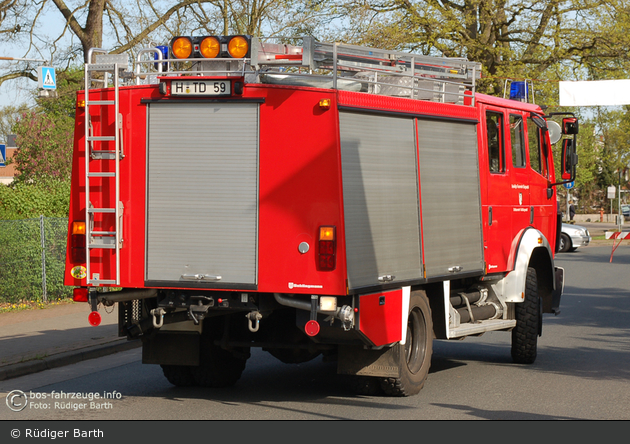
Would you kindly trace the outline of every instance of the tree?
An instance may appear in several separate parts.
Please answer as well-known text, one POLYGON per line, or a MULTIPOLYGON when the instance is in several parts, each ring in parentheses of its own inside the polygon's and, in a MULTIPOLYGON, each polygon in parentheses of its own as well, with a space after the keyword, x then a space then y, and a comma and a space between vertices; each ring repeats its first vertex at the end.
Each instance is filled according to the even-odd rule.
POLYGON ((28 107, 24 104, 18 105, 20 106, 11 105, 4 107, 0 109, 0 138, 3 142, 1 143, 6 143, 6 136, 13 133, 13 129, 17 121, 21 115, 28 111, 28 107))
POLYGON ((17 149, 13 157, 16 167, 17 173, 14 180, 18 182, 40 181, 49 178, 54 178, 62 180, 69 180, 71 171, 71 158, 74 123, 71 119, 50 119, 42 112, 31 111, 23 114, 15 127, 17 149))
MULTIPOLYGON (((350 17, 345 39, 366 44, 454 57, 464 57, 483 64, 484 76, 479 87, 484 91, 498 96, 503 93, 505 79, 514 78, 540 79, 545 80, 587 75, 611 75, 611 68, 617 73, 627 68, 628 41, 627 36, 630 25, 627 0, 542 0, 535 2, 500 0, 357 0, 344 3, 348 12, 355 10, 362 12, 350 17)), ((539 82, 538 87, 550 105, 557 96, 554 83, 539 82)))
POLYGON ((12 160, 15 164, 17 172, 14 181, 23 183, 38 182, 51 178, 64 181, 70 179, 76 93, 83 85, 82 79, 83 71, 77 68, 72 68, 57 74, 57 98, 36 98, 36 106, 31 110, 21 106, 19 118, 16 116, 17 110, 13 108, 2 110, 9 116, 5 119, 12 123, 11 131, 16 135, 17 150, 12 160))
MULTIPOLYGON (((136 0, 132 2, 120 0, 57 0, 34 2, 27 0, 0 0, 0 41, 20 42, 27 45, 25 55, 35 53, 48 60, 54 57, 58 63, 73 64, 79 55, 86 61, 89 49, 103 47, 106 37, 113 48, 112 53, 129 53, 133 56, 139 47, 146 47, 154 40, 168 42, 172 36, 201 32, 216 34, 280 35, 284 33, 292 34, 296 31, 314 30, 329 21, 332 0, 181 0, 174 2, 163 0, 136 0), (42 21, 51 14, 63 17, 65 26, 52 35, 42 34, 42 21), (42 56, 38 46, 51 48, 49 56, 42 56), (71 46, 60 48, 65 38, 69 39, 71 46), (109 31, 104 31, 105 22, 109 31)), ((22 77, 37 80, 34 66, 26 63, 18 63, 10 72, 0 76, 0 85, 5 81, 22 77)))

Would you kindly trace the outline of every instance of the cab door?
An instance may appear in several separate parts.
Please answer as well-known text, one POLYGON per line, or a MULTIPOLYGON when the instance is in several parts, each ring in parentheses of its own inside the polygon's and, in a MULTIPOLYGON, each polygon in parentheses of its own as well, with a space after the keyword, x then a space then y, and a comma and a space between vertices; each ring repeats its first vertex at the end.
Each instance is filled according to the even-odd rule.
POLYGON ((501 109, 488 106, 483 110, 482 135, 486 162, 481 161, 480 168, 486 168, 486 190, 485 203, 482 208, 484 225, 484 255, 486 262, 486 273, 501 272, 507 270, 507 262, 511 242, 512 222, 512 210, 511 206, 512 194, 511 180, 508 173, 507 141, 509 132, 506 113, 501 109))
POLYGON ((555 219, 556 209, 553 204, 553 194, 556 188, 550 187, 552 179, 551 151, 548 131, 540 125, 544 125, 542 117, 533 113, 529 113, 526 126, 528 143, 530 182, 530 224, 542 232, 552 245, 555 238, 555 219))
POLYGON ((510 155, 511 164, 508 169, 511 179, 510 202, 512 205, 512 223, 513 225, 512 236, 516 236, 519 230, 530 224, 530 173, 527 168, 526 121, 527 116, 520 111, 509 111, 509 141, 511 156, 510 155))

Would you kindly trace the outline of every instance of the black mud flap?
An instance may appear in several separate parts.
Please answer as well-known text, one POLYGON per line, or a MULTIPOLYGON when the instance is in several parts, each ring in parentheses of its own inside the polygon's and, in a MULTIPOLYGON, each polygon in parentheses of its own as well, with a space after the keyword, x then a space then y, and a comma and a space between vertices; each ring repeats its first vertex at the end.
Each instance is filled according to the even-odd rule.
POLYGON ((387 377, 396 378, 400 378, 400 369, 398 365, 399 359, 400 347, 387 347, 377 350, 369 349, 365 349, 361 346, 356 346, 340 345, 338 353, 338 362, 337 373, 340 374, 364 376, 387 377))
POLYGON ((551 310, 554 315, 560 314, 560 305, 561 297, 563 292, 564 284, 564 269, 560 267, 555 267, 555 286, 554 290, 552 294, 552 305, 551 310))
POLYGON ((555 253, 558 253, 560 249, 560 242, 562 229, 562 225, 563 213, 559 211, 558 212, 556 224, 556 237, 555 250, 554 248, 555 253))
POLYGON ((171 332, 167 333, 159 333, 142 337, 142 364, 175 365, 198 366, 200 362, 200 335, 195 332, 171 332))

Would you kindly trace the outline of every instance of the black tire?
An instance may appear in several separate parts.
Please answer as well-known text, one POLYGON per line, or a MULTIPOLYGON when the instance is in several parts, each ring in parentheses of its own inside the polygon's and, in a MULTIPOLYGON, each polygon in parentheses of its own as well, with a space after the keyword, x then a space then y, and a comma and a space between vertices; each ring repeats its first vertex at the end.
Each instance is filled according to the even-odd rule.
POLYGON ((200 365, 191 368, 192 375, 196 383, 201 386, 215 388, 233 386, 240 378, 246 366, 246 359, 236 356, 229 351, 223 349, 215 345, 211 345, 202 350, 202 361, 200 365))
POLYGON ((567 234, 561 232, 559 250, 560 252, 564 252, 571 251, 572 246, 572 242, 570 238, 567 234))
POLYGON ((164 375, 169 382, 174 385, 180 387, 184 387, 193 386, 197 384, 193 376, 191 371, 193 367, 189 366, 167 365, 161 365, 162 370, 164 375))
POLYGON ((407 329, 406 345, 396 344, 399 360, 400 378, 381 378, 381 389, 389 396, 409 396, 417 394, 423 387, 429 372, 431 361, 434 334, 430 306, 425 291, 414 291, 411 295, 410 306, 407 329))
POLYGON ((530 364, 534 363, 537 355, 537 340, 542 331, 542 302, 538 295, 538 289, 537 274, 535 268, 529 267, 527 271, 525 294, 525 298, 523 302, 515 305, 516 325, 512 331, 512 341, 511 354, 514 362, 521 364, 530 364))
POLYGON ((383 395, 383 390, 381 387, 381 383, 380 378, 376 377, 368 376, 353 376, 352 383, 354 392, 360 395, 373 396, 383 395))

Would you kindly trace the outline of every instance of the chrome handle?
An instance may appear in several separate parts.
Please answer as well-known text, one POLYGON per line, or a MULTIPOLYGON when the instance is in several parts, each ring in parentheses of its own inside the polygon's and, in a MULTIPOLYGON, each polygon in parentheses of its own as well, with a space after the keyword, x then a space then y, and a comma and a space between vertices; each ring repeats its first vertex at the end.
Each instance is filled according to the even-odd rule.
POLYGON ((448 268, 448 270, 451 273, 461 272, 463 269, 463 267, 459 266, 455 266, 448 268))
POLYGON ((205 281, 219 281, 223 278, 221 276, 217 276, 200 274, 185 274, 180 276, 184 280, 205 281))
POLYGON ((382 275, 384 276, 379 276, 378 279, 379 282, 390 282, 394 280, 395 278, 395 276, 391 275, 382 275))

